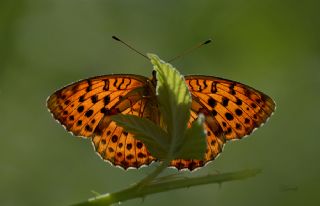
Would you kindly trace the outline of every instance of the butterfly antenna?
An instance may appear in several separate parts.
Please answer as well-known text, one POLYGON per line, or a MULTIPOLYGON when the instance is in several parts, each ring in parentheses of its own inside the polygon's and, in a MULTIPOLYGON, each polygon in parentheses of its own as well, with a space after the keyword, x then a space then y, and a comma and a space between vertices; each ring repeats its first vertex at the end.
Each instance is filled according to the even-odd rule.
POLYGON ((169 62, 171 62, 182 57, 183 56, 184 56, 189 53, 199 48, 212 42, 212 41, 213 40, 209 39, 196 45, 182 52, 178 55, 168 61, 169 62))
POLYGON ((134 51, 147 59, 150 60, 146 55, 140 52, 128 44, 117 37, 116 36, 112 36, 113 39, 120 42, 126 46, 130 49, 134 51))

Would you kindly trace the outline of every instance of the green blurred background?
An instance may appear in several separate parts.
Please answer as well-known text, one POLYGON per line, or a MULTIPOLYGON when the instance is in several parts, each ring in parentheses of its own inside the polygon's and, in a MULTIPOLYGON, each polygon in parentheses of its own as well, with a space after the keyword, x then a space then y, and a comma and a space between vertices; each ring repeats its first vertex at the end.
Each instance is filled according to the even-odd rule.
POLYGON ((114 73, 131 73, 149 76, 152 68, 149 62, 110 38, 116 34, 143 52, 154 52, 164 59, 168 59, 195 44, 212 37, 215 42, 173 62, 182 74, 200 74, 213 75, 239 81, 263 91, 275 99, 277 106, 276 113, 267 124, 245 140, 229 143, 217 160, 190 175, 204 175, 209 173, 234 171, 250 168, 262 168, 263 173, 251 179, 226 183, 221 186, 208 185, 162 193, 123 203, 125 205, 220 205, 320 205, 320 149, 319 122, 320 44, 319 1, 233 0, 190 0, 186 1, 126 0, 0 0, 0 7, 0 166, 0 205, 65 205, 85 200, 93 195, 92 190, 101 193, 119 190, 137 181, 151 171, 152 167, 126 171, 111 166, 100 159, 94 152, 90 142, 73 137, 52 119, 45 105, 46 98, 55 90, 71 82, 91 76, 114 73))

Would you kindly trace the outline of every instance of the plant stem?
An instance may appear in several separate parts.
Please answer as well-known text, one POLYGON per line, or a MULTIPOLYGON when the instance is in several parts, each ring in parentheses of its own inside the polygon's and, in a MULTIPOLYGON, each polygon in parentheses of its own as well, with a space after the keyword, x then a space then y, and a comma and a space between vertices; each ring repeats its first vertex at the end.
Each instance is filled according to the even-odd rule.
POLYGON ((153 178, 155 178, 165 169, 169 166, 171 159, 169 158, 167 159, 160 163, 160 164, 153 172, 148 175, 143 179, 136 184, 136 186, 140 188, 145 186, 146 185, 147 185, 155 179, 153 178))
POLYGON ((256 175, 262 171, 255 169, 251 170, 246 170, 235 172, 226 173, 220 174, 211 174, 206 176, 189 178, 177 179, 167 181, 163 182, 153 182, 155 183, 150 182, 142 187, 137 184, 126 189, 117 192, 101 195, 94 198, 88 200, 88 201, 77 204, 74 206, 86 206, 90 205, 95 206, 100 206, 104 205, 105 206, 110 205, 114 203, 122 202, 131 199, 142 198, 150 194, 158 193, 176 189, 182 188, 213 183, 217 183, 220 184, 224 182, 236 180, 245 179, 256 175))

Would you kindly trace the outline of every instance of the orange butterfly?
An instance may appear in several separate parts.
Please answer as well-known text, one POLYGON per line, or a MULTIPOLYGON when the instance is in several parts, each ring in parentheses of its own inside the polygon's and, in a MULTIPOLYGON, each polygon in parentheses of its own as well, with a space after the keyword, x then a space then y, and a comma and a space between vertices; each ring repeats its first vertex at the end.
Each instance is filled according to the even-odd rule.
MULTIPOLYGON (((57 91, 48 98, 47 105, 54 118, 60 122, 66 129, 75 135, 90 138, 96 150, 104 160, 108 160, 114 165, 120 166, 126 169, 130 167, 137 168, 143 165, 147 165, 156 160, 149 152, 144 144, 115 123, 110 117, 119 113, 134 115, 148 119, 160 125, 160 114, 156 97, 156 86, 157 82, 155 72, 153 72, 153 76, 149 78, 142 76, 125 74, 98 76, 76 82, 57 91)), ((204 126, 207 133, 207 150, 202 160, 187 160, 181 159, 172 161, 170 165, 179 169, 194 169, 202 166, 216 157, 222 150, 223 146, 228 140, 239 139, 248 135, 265 122, 275 109, 275 103, 271 98, 261 92, 243 84, 233 81, 211 76, 192 75, 184 77, 192 97, 191 113, 189 123, 189 127, 201 112, 206 116, 204 126)))

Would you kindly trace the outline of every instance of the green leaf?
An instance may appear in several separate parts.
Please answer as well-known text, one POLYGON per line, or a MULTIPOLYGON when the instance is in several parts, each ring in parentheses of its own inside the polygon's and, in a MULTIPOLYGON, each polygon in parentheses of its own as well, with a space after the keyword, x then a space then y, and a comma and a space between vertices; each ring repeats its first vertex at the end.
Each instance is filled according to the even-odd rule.
POLYGON ((201 114, 200 114, 197 120, 195 120, 192 124, 191 128, 187 129, 185 134, 183 144, 182 144, 180 149, 177 153, 177 157, 176 155, 175 158, 180 159, 203 159, 206 149, 207 145, 206 140, 206 135, 205 130, 203 126, 204 120, 205 119, 203 115, 201 114))
POLYGON ((162 61, 156 55, 152 54, 148 54, 148 56, 151 60, 151 63, 154 65, 154 69, 157 73, 157 89, 156 87, 158 101, 161 114, 167 127, 167 131, 171 140, 171 153, 174 153, 177 148, 182 144, 184 136, 185 131, 187 127, 187 123, 190 117, 191 96, 187 87, 185 81, 184 77, 171 65, 162 61))
POLYGON ((150 120, 145 118, 141 118, 137 116, 131 115, 118 114, 111 117, 112 120, 116 122, 119 126, 123 127, 127 132, 134 134, 134 138, 141 140, 146 146, 152 155, 157 158, 162 159, 166 158, 169 151, 169 138, 166 132, 161 128, 150 120))

